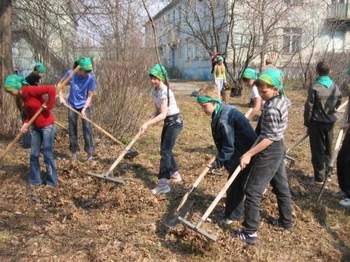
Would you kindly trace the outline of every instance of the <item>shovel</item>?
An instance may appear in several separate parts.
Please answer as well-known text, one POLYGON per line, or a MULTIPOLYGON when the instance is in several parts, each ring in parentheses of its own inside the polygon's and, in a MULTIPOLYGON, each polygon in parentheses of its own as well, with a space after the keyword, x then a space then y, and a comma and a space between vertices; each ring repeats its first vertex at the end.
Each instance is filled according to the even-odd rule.
POLYGON ((89 171, 88 175, 103 179, 113 182, 125 184, 125 182, 123 179, 114 177, 111 176, 113 172, 113 171, 118 165, 124 157, 129 151, 136 141, 137 141, 141 134, 141 131, 139 131, 135 137, 133 139, 122 152, 116 160, 112 165, 107 172, 101 174, 97 174, 90 172, 89 171))

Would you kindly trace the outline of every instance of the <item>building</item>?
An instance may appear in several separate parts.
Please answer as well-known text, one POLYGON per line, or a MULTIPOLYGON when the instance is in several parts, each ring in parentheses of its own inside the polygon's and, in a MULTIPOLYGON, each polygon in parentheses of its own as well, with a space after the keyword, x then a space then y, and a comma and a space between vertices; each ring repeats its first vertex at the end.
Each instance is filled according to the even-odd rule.
MULTIPOLYGON (((260 67, 267 57, 274 57, 277 67, 282 67, 290 77, 298 75, 304 63, 314 62, 324 53, 342 54, 350 50, 350 12, 348 0, 319 1, 315 0, 273 0, 263 1, 267 4, 258 11, 254 6, 254 1, 242 0, 232 8, 233 0, 217 1, 173 0, 153 17, 157 31, 157 35, 161 60, 169 70, 171 77, 196 80, 208 80, 212 78, 211 71, 210 55, 217 49, 221 51, 226 50, 226 62, 235 70, 237 76, 249 57, 249 65, 260 67), (230 25, 231 19, 235 19, 233 25, 230 25), (264 25, 262 30, 262 20, 264 25)), ((145 43, 147 47, 153 47, 152 30, 150 22, 145 24, 145 43)))

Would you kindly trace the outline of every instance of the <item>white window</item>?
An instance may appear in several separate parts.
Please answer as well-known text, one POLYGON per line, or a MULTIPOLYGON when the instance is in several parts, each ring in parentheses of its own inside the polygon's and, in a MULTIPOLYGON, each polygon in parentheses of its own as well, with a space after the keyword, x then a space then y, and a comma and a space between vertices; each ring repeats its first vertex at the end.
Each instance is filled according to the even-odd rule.
POLYGON ((283 47, 284 53, 288 54, 292 54, 296 52, 300 51, 301 47, 301 41, 302 29, 300 28, 284 28, 283 31, 284 31, 283 38, 283 47))
POLYGON ((345 33, 344 31, 334 31, 336 32, 331 32, 329 37, 330 39, 328 47, 328 51, 342 52, 344 51, 345 33))

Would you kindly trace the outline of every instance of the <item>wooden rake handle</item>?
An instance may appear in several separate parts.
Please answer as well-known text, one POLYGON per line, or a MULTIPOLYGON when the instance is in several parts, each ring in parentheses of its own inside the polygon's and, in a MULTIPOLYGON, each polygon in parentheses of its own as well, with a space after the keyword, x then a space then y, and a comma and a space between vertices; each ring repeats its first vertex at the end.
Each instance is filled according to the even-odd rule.
MULTIPOLYGON (((11 143, 9 143, 5 150, 1 155, 0 158, 0 162, 4 157, 10 150, 15 143, 17 143, 17 142, 23 134, 22 132, 19 132, 11 143)), ((33 123, 38 116, 44 109, 43 105, 32 117, 29 121, 28 123, 28 127, 33 123)))
POLYGON ((286 150, 286 154, 287 154, 292 150, 298 146, 308 137, 308 133, 307 132, 301 137, 292 145, 286 150))
POLYGON ((121 161, 131 148, 137 140, 138 140, 142 133, 139 131, 129 144, 126 147, 119 156, 116 160, 112 165, 105 175, 105 176, 109 176, 121 161))
POLYGON ((115 142, 119 144, 120 145, 124 146, 124 144, 116 138, 115 137, 100 126, 88 118, 87 117, 83 117, 83 115, 78 111, 69 105, 67 104, 62 104, 65 106, 70 110, 74 112, 80 116, 83 119, 90 123, 101 132, 103 133, 115 142))
MULTIPOLYGON (((224 195, 235 179, 241 171, 242 170, 240 166, 240 164, 235 170, 229 179, 225 184, 214 200, 210 205, 206 211, 203 215, 200 220, 196 226, 197 229, 203 224, 212 212, 218 203, 224 195)), ((252 146, 253 147, 257 144, 258 140, 259 139, 257 139, 252 146)))

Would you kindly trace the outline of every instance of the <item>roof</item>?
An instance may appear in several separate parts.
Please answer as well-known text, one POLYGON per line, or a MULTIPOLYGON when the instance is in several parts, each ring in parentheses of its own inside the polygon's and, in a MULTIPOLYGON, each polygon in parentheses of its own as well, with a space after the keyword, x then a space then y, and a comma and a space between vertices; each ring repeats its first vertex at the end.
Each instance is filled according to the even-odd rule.
MULTIPOLYGON (((175 6, 177 4, 181 1, 179 0, 172 0, 171 2, 162 9, 154 16, 151 18, 154 20, 158 19, 160 17, 165 13, 175 6)), ((146 22, 147 25, 150 21, 147 21, 149 22, 146 22)))

